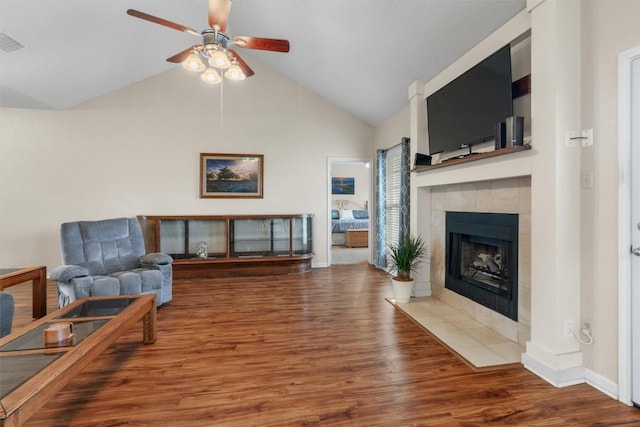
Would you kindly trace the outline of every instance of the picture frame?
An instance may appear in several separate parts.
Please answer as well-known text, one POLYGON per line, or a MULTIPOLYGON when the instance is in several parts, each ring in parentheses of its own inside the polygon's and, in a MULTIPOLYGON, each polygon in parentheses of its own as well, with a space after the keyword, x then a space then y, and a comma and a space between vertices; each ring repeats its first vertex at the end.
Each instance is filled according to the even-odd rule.
POLYGON ((355 178, 351 177, 332 177, 332 194, 347 195, 355 195, 355 178))
POLYGON ((259 154, 236 154, 214 153, 200 153, 200 198, 263 198, 264 156, 259 154))

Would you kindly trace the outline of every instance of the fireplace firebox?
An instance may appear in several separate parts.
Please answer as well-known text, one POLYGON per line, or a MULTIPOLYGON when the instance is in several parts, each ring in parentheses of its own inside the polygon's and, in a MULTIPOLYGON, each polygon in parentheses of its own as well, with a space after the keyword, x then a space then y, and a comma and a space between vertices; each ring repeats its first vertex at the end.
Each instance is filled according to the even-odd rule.
POLYGON ((459 212, 447 211, 446 216, 446 264, 445 287, 459 294, 517 321, 518 293, 518 214, 459 212))

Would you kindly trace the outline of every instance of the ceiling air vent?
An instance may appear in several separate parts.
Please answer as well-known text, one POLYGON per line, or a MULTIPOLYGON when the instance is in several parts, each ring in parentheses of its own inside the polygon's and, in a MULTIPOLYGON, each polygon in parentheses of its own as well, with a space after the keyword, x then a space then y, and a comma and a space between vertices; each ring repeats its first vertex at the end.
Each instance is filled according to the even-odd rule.
POLYGON ((12 53, 24 48, 24 46, 6 34, 0 31, 0 50, 6 53, 12 53))

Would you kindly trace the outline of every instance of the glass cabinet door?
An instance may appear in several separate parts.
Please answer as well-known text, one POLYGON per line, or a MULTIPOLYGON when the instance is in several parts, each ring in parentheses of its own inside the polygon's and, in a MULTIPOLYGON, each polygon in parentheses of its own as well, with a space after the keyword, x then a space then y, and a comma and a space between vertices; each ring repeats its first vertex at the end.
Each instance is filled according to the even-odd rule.
POLYGON ((291 228, 290 226, 291 220, 288 218, 273 218, 272 220, 273 240, 272 255, 289 256, 291 251, 290 242, 290 232, 291 228))
POLYGON ((177 260, 182 260, 245 257, 259 257, 276 256, 281 257, 312 254, 312 214, 301 215, 263 216, 252 218, 247 216, 235 217, 216 216, 210 217, 203 216, 158 218, 158 250, 168 254, 177 260))
POLYGON ((230 256, 248 257, 249 256, 266 256, 271 254, 272 248, 272 228, 270 219, 232 219, 230 222, 230 256))
POLYGON ((185 258, 185 249, 186 229, 184 220, 162 220, 160 223, 160 252, 168 254, 175 258, 185 258))
POLYGON ((189 232, 188 253, 195 257, 199 248, 203 243, 208 251, 208 257, 225 257, 227 250, 227 225, 225 220, 191 220, 187 223, 189 232))
POLYGON ((179 219, 175 220, 169 219, 165 219, 160 222, 160 251, 168 254, 177 259, 189 259, 198 257, 197 252, 201 244, 206 245, 209 258, 214 257, 226 257, 227 249, 227 222, 223 219, 201 219, 195 220, 179 219))
POLYGON ((292 218, 293 226, 292 240, 293 246, 293 255, 309 254, 312 253, 312 217, 309 215, 303 215, 302 218, 292 218))

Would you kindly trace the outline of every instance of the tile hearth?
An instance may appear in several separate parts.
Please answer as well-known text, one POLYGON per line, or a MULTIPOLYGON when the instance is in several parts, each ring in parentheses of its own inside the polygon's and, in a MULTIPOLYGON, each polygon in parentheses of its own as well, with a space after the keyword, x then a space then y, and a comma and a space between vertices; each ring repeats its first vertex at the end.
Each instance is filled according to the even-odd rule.
POLYGON ((390 300, 396 307, 424 328, 476 369, 480 370, 504 368, 515 363, 521 363, 521 355, 526 350, 523 346, 503 336, 464 313, 433 297, 411 298, 410 303, 396 303, 390 300))

